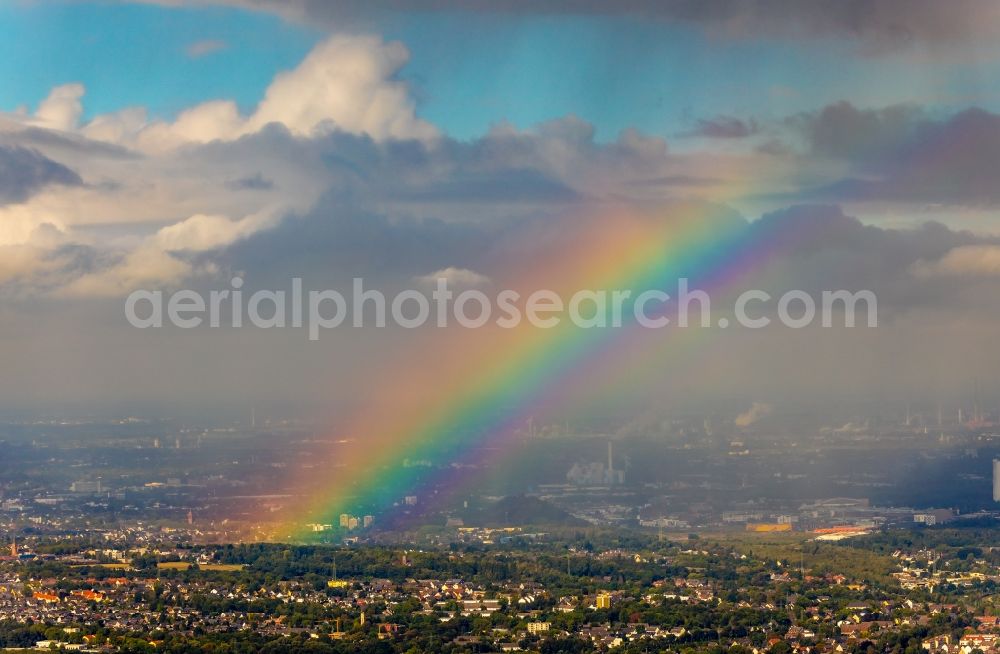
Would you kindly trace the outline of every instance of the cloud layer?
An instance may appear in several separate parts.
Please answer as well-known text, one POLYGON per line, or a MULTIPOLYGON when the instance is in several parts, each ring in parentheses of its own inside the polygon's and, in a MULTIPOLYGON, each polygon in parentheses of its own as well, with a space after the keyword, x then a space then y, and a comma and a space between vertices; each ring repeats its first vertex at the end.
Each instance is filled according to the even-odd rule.
MULTIPOLYGON (((97 371, 122 394, 176 393, 182 378, 193 397, 228 384, 239 392, 287 392, 260 371, 287 365, 296 372, 295 392, 327 383, 326 358, 304 352, 294 334, 239 334, 224 342, 175 334, 137 335, 121 324, 121 298, 135 288, 219 287, 240 273, 248 288, 283 288, 296 275, 318 286, 338 287, 357 275, 386 286, 422 284, 443 275, 457 287, 489 288, 508 271, 572 247, 575 218, 624 209, 669 215, 678 206, 701 206, 707 219, 737 226, 748 241, 777 246, 749 283, 779 294, 783 290, 871 289, 877 292, 886 327, 873 334, 840 333, 825 338, 816 362, 802 363, 805 335, 726 335, 685 383, 729 390, 756 383, 763 397, 859 384, 878 391, 892 378, 917 379, 919 370, 942 370, 942 383, 969 373, 967 368, 1000 363, 979 352, 991 346, 999 304, 1000 245, 992 216, 1000 201, 993 171, 1000 169, 1000 117, 981 108, 938 112, 921 106, 861 107, 846 101, 789 116, 716 115, 692 118, 693 131, 667 139, 631 128, 601 139, 591 124, 571 114, 528 127, 499 122, 476 139, 456 140, 421 118, 411 90, 398 77, 409 56, 404 45, 369 36, 331 35, 297 65, 274 78, 253 110, 242 112, 227 98, 191 106, 171 120, 150 119, 142 106, 85 119, 86 89, 78 84, 59 85, 37 108, 0 115, 0 325, 11 335, 30 335, 40 312, 52 341, 67 345, 51 355, 78 361, 78 381, 97 371), (958 217, 983 215, 994 230, 963 231, 958 217), (176 348, 197 352, 189 366, 177 360, 176 348), (74 352, 114 352, 110 362, 74 352), (719 381, 713 363, 735 372, 719 381), (767 381, 752 379, 758 370, 769 370, 767 381), (214 362, 209 374, 196 362, 214 362)), ((731 38, 753 30, 844 34, 873 49, 919 40, 945 45, 963 21, 923 2, 890 17, 891 3, 783 6, 760 2, 747 4, 671 3, 619 9, 702 24, 731 38)), ((12 353, 22 386, 0 386, 12 398, 60 387, 64 380, 37 370, 10 335, 0 339, 0 352, 12 353)), ((365 370, 364 356, 385 357, 395 345, 356 334, 330 339, 339 365, 365 370)), ((258 3, 262 8, 330 20, 352 5, 258 3)), ((649 392, 682 391, 681 382, 662 378, 649 392)), ((608 6, 580 2, 558 11, 601 12, 608 6)), ((511 2, 490 11, 537 11, 511 2)))
POLYGON ((858 43, 865 53, 880 54, 914 46, 958 46, 977 41, 987 43, 999 36, 1000 8, 990 0, 955 0, 945 3, 934 0, 882 0, 831 2, 785 2, 781 0, 622 0, 610 3, 599 0, 566 0, 559 2, 535 2, 531 0, 351 0, 335 3, 324 0, 188 0, 189 4, 223 4, 277 13, 293 20, 341 28, 345 25, 365 26, 394 12, 480 12, 517 15, 614 15, 700 26, 716 37, 734 39, 755 39, 765 37, 804 39, 823 37, 846 39, 858 43))

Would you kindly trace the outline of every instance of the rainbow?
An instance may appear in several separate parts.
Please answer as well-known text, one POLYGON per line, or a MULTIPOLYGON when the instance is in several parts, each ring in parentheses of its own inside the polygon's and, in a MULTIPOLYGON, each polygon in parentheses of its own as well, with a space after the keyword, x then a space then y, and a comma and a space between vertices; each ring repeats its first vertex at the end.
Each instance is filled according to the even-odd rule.
MULTIPOLYGON (((383 374, 369 401, 330 437, 329 462, 318 462, 311 475, 295 481, 296 491, 309 499, 272 532, 283 538, 303 538, 306 523, 335 523, 339 513, 385 511, 407 496, 416 494, 423 503, 431 486, 437 491, 473 483, 477 468, 502 452, 514 433, 546 406, 565 402, 583 391, 579 380, 593 378, 596 370, 612 382, 684 351, 722 327, 646 329, 631 321, 620 327, 582 329, 564 320, 556 327, 544 330, 525 323, 509 330, 498 327, 430 329, 402 361, 395 361, 383 374), (432 462, 432 468, 402 465, 404 459, 432 462)), ((672 295, 680 277, 690 279, 692 287, 715 293, 725 293, 779 250, 797 242, 801 235, 749 228, 745 220, 721 219, 706 205, 676 207, 653 215, 618 209, 575 218, 572 225, 554 224, 553 229, 566 235, 559 244, 561 254, 517 262, 517 275, 490 275, 498 286, 529 292, 541 288, 552 289, 566 298, 581 289, 627 289, 636 294, 648 289, 663 289, 672 295)))

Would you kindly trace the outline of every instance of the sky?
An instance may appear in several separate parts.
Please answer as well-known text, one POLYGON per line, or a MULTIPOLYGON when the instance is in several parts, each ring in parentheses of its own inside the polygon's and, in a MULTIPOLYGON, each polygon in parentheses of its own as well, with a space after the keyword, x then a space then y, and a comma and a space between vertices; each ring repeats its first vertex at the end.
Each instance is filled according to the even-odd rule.
MULTIPOLYGON (((1000 73, 992 44, 940 55, 937 44, 917 43, 875 56, 858 53, 859 44, 826 34, 804 46, 792 40, 743 38, 726 44, 697 25, 653 22, 634 15, 527 15, 452 10, 399 12, 382 17, 380 36, 405 43, 411 55, 400 77, 412 83, 419 100, 418 114, 459 139, 476 138, 500 120, 523 127, 571 113, 593 123, 600 138, 610 138, 627 126, 671 136, 690 130, 698 117, 735 114, 774 119, 848 98, 865 107, 915 102, 943 111, 969 104, 995 109, 1000 99, 988 81, 1000 73)), ((7 110, 37 106, 57 84, 80 81, 88 90, 83 119, 137 105, 147 108, 150 116, 166 119, 195 104, 216 99, 232 99, 245 111, 253 106, 276 73, 293 67, 327 33, 307 21, 289 22, 276 15, 230 7, 70 2, 9 2, 0 7, 2 46, 0 89, 7 110)))
MULTIPOLYGON (((0 2, 0 301, 0 411, 150 411, 185 414, 223 407, 237 414, 250 404, 337 413, 395 374, 417 337, 397 330, 340 330, 315 344, 293 331, 133 329, 123 320, 123 299, 135 289, 219 288, 240 274, 249 289, 284 288, 293 275, 337 289, 358 275, 397 289, 436 274, 501 283, 525 251, 556 261, 571 249, 580 215, 654 214, 668 216, 692 205, 705 215, 731 214, 770 257, 740 282, 773 288, 870 288, 878 291, 884 325, 877 330, 713 335, 689 371, 652 374, 630 393, 636 403, 719 397, 744 408, 755 402, 779 406, 831 397, 960 398, 974 378, 1000 395, 994 375, 1000 356, 993 334, 1000 305, 1000 185, 1000 6, 986 0, 795 4, 767 0, 498 2, 431 0, 326 3, 318 0, 20 1, 0 2), (789 249, 763 246, 801 231, 816 237, 789 249)), ((448 349, 451 336, 439 336, 433 347, 448 349)))

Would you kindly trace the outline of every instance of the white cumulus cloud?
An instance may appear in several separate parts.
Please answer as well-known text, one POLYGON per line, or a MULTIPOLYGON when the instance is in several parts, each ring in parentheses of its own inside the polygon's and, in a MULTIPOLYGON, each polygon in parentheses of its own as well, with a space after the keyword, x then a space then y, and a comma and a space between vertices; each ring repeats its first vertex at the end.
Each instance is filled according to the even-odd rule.
POLYGON ((73 83, 54 87, 47 97, 39 106, 32 122, 40 126, 63 131, 71 131, 76 129, 83 111, 81 99, 85 93, 84 85, 77 83, 73 83))
MULTIPOLYGON (((394 77, 409 59, 409 51, 399 42, 386 42, 378 37, 335 35, 318 44, 295 69, 277 74, 259 104, 249 116, 242 115, 234 101, 221 99, 202 103, 182 112, 172 122, 162 121, 146 122, 144 112, 134 109, 98 116, 82 129, 87 136, 98 139, 109 139, 147 151, 161 151, 189 143, 206 143, 218 140, 227 141, 258 132, 269 123, 281 124, 297 136, 311 136, 334 128, 351 133, 367 135, 375 139, 431 139, 438 136, 437 128, 416 116, 415 106, 406 83, 394 77)), ((54 104, 51 121, 66 125, 71 123, 69 111, 56 112, 54 104)), ((84 88, 75 84, 77 105, 84 88)))

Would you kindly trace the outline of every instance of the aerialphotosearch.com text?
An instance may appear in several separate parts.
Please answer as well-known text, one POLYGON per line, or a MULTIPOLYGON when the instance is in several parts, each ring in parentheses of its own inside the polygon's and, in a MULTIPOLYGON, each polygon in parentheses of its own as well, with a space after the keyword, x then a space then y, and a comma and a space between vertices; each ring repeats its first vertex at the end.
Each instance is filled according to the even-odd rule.
POLYGON ((527 323, 536 328, 551 329, 567 323, 579 328, 618 328, 629 325, 652 329, 695 326, 727 328, 733 323, 747 329, 761 329, 776 322, 787 328, 856 326, 859 312, 864 314, 864 326, 878 327, 877 299, 873 291, 824 291, 816 295, 794 289, 775 297, 763 290, 747 290, 738 295, 726 316, 713 315, 709 291, 690 287, 688 279, 679 278, 673 294, 661 289, 583 289, 567 295, 543 288, 527 293, 507 289, 489 293, 477 288, 451 289, 447 278, 438 278, 432 291, 406 289, 393 293, 365 287, 363 278, 354 278, 349 292, 330 289, 304 291, 302 278, 292 278, 290 290, 243 291, 243 278, 234 276, 228 287, 204 293, 189 289, 167 292, 160 290, 135 290, 125 299, 125 318, 136 328, 159 328, 165 325, 188 329, 206 326, 213 328, 251 326, 263 329, 290 328, 307 329, 309 340, 318 340, 322 331, 346 326, 384 328, 391 325, 411 329, 429 325, 439 327, 459 326, 474 329, 492 325, 508 329, 527 323))

